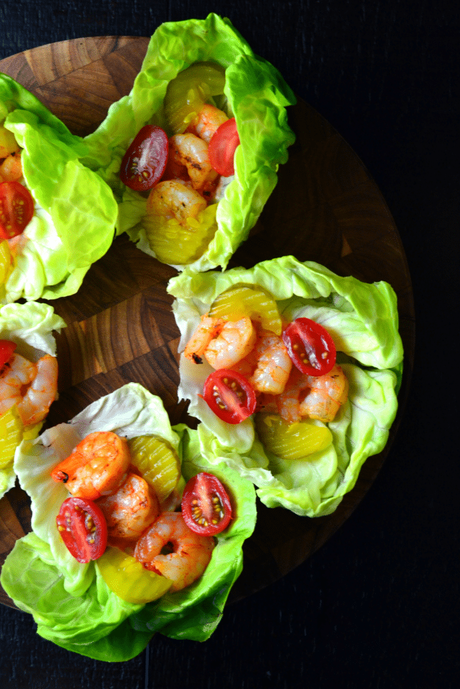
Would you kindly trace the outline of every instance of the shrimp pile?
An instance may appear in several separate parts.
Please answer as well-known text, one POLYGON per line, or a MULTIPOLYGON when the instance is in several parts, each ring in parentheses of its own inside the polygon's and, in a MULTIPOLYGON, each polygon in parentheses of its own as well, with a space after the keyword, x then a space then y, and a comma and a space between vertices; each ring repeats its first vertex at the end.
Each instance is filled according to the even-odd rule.
POLYGON ((134 556, 146 569, 161 574, 172 581, 171 591, 177 591, 191 584, 202 575, 210 560, 215 543, 213 537, 203 537, 191 531, 186 525, 181 513, 167 510, 168 502, 160 503, 153 488, 132 464, 127 440, 112 432, 94 432, 85 437, 74 449, 71 454, 54 468, 51 475, 54 481, 64 483, 69 492, 75 497, 94 501, 101 509, 106 519, 108 532, 108 544, 134 556))
POLYGON ((258 401, 257 410, 278 414, 288 424, 293 424, 304 418, 316 419, 325 423, 333 421, 340 407, 346 402, 348 395, 348 382, 342 368, 336 364, 329 373, 319 376, 308 376, 301 373, 293 364, 281 336, 263 329, 261 325, 247 317, 234 321, 213 317, 205 314, 184 350, 184 356, 195 364, 202 364, 204 359, 215 369, 226 369, 233 370, 245 377, 253 387, 258 401))
POLYGON ((221 124, 228 120, 227 114, 212 105, 206 103, 184 133, 173 135, 169 140, 169 153, 166 168, 161 180, 150 192, 147 203, 148 215, 176 223, 190 229, 198 222, 197 215, 218 198, 220 177, 212 167, 208 153, 208 145, 213 135, 221 124))
POLYGON ((5 363, 0 372, 0 415, 15 405, 24 426, 29 426, 40 422, 45 418, 52 403, 57 398, 57 389, 58 367, 56 357, 46 354, 35 363, 14 352, 9 360, 5 363))

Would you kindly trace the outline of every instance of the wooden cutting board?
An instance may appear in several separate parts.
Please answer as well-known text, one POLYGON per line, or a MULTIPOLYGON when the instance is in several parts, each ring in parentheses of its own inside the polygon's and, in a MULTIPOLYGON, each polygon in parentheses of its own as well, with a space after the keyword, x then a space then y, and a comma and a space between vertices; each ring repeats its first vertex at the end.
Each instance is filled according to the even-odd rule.
MULTIPOLYGON (((304 101, 290 108, 290 123, 298 138, 290 151, 288 163, 279 169, 279 182, 249 239, 239 249, 229 265, 250 267, 260 261, 292 253, 300 260, 316 260, 340 275, 351 275, 368 282, 387 280, 398 294, 401 332, 405 349, 405 370, 398 415, 384 452, 367 460, 356 485, 333 515, 316 519, 302 518, 280 508, 270 510, 259 503, 257 530, 244 546, 244 569, 231 594, 231 600, 242 598, 273 582, 303 562, 335 532, 357 506, 373 482, 393 443, 407 398, 414 353, 415 323, 410 275, 399 234, 382 195, 361 161, 336 131, 304 101)), ((177 272, 139 251, 125 236, 117 238, 108 253, 90 269, 78 294, 51 302, 68 326, 57 338, 59 369, 59 400, 52 405, 47 426, 67 421, 91 402, 131 381, 140 383, 162 399, 173 424, 184 422, 196 425, 187 415, 185 403, 177 404, 179 332, 171 311, 172 298, 165 292, 168 281, 177 272)), ((0 61, 0 69, 28 88, 76 134, 87 135, 103 120, 111 103, 128 94, 147 50, 148 38, 102 37, 64 41, 26 51, 0 61)), ((30 529, 29 498, 17 487, 0 500, 0 566, 16 541, 30 529)), ((13 607, 12 602, 1 589, 0 602, 13 607)))

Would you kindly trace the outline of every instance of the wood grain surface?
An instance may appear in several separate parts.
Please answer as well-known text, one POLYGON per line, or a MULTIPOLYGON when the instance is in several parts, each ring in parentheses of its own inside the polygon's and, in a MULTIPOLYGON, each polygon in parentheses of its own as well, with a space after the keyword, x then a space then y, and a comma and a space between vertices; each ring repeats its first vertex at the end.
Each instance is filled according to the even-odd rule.
MULTIPOLYGON (((407 398, 413 362, 415 327, 411 280, 399 234, 384 199, 368 171, 347 143, 320 115, 303 101, 290 109, 290 123, 297 136, 287 164, 279 169, 279 182, 251 235, 236 253, 229 265, 250 267, 259 261, 293 253, 300 260, 316 260, 341 275, 351 275, 368 282, 383 280, 390 282, 398 294, 401 332, 405 349, 405 368, 398 415, 385 450, 366 461, 354 490, 348 494, 334 514, 316 519, 302 518, 280 508, 269 510, 259 503, 258 523, 254 534, 244 546, 244 571, 234 587, 230 600, 240 599, 282 577, 310 556, 341 526, 366 493, 382 465, 395 437, 407 398)), ((171 311, 171 297, 165 292, 168 281, 177 272, 139 251, 125 236, 118 237, 106 255, 91 267, 78 294, 51 302, 68 325, 57 338, 59 369, 59 400, 52 405, 47 423, 48 427, 70 419, 89 403, 133 380, 161 397, 173 423, 196 423, 188 417, 185 403, 177 403, 179 333, 171 311)), ((0 70, 26 86, 77 135, 90 134, 104 118, 110 104, 129 92, 147 48, 148 38, 104 37, 71 40, 35 48, 0 61, 0 70)), ((18 538, 31 529, 28 497, 17 487, 0 500, 0 565, 18 538)), ((13 607, 12 601, 0 590, 0 602, 13 607)))

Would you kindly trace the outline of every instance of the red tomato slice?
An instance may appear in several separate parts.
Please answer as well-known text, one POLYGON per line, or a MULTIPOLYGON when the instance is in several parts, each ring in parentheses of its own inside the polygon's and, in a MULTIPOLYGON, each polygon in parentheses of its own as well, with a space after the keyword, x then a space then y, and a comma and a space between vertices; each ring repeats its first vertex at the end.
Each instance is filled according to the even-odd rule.
POLYGON ((245 377, 235 371, 224 369, 220 369, 209 375, 204 384, 203 398, 214 413, 222 420, 231 424, 238 424, 248 417, 255 411, 256 405, 256 396, 253 387, 245 377))
POLYGON ((159 127, 151 125, 145 125, 138 133, 123 157, 120 170, 120 180, 130 188, 137 191, 146 191, 152 188, 161 178, 165 169, 168 157, 169 145, 168 138, 164 130, 159 127))
POLYGON ((30 193, 23 185, 16 181, 11 182, 2 182, 0 185, 0 239, 10 239, 22 233, 32 218, 34 211, 34 202, 30 193))
POLYGON ((213 536, 223 531, 228 525, 232 516, 232 508, 229 496, 223 485, 217 477, 209 473, 201 472, 188 481, 184 490, 181 507, 184 520, 190 530, 204 536, 213 536))
POLYGON ((329 372, 334 366, 336 359, 336 349, 333 340, 325 328, 319 324, 307 318, 298 318, 288 325, 283 333, 282 338, 291 359, 297 368, 305 375, 320 376, 329 372))
POLYGON ((57 528, 67 548, 73 557, 82 563, 87 563, 91 560, 97 560, 104 552, 107 545, 107 524, 101 508, 93 502, 82 498, 69 497, 63 503, 56 519, 57 528))
POLYGON ((14 342, 7 340, 0 340, 0 372, 4 365, 8 362, 17 346, 14 342))
POLYGON ((208 152, 211 165, 219 174, 226 177, 234 174, 234 154, 237 147, 240 143, 239 136, 237 130, 235 118, 231 118, 222 124, 216 131, 212 137, 209 146, 208 152))

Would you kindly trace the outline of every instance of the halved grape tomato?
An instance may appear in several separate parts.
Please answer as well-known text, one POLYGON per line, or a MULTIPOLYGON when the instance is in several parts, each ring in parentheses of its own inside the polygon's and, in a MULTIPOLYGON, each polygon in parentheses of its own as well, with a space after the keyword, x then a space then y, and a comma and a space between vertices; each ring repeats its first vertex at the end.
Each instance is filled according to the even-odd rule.
POLYGON ((334 366, 336 359, 336 348, 332 338, 325 328, 318 323, 307 318, 298 318, 289 324, 283 333, 282 338, 291 359, 297 368, 305 375, 320 376, 329 372, 334 366))
POLYGON ((181 506, 183 518, 189 529, 202 536, 213 536, 223 531, 229 525, 232 515, 232 508, 229 496, 221 481, 213 474, 202 472, 191 478, 185 486, 181 506))
POLYGON ((167 163, 169 148, 168 137, 162 128, 152 125, 145 125, 136 136, 123 157, 120 170, 120 179, 128 187, 136 191, 148 191, 161 179, 167 163))

